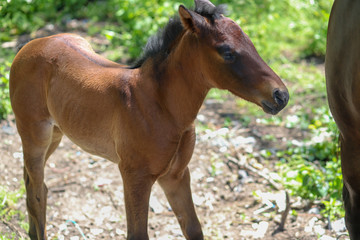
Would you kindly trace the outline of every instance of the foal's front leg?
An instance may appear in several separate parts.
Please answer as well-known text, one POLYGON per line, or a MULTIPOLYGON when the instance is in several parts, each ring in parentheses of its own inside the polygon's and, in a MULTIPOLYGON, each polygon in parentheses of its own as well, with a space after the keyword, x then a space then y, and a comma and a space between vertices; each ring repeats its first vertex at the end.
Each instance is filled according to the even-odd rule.
POLYGON ((179 222, 183 233, 187 239, 196 240, 203 240, 203 234, 201 229, 201 225, 197 217, 192 198, 190 186, 190 174, 187 165, 191 158, 193 152, 195 141, 195 135, 194 128, 185 133, 182 138, 180 144, 177 154, 176 154, 169 172, 157 180, 163 189, 170 204, 179 222))
POLYGON ((151 190, 154 180, 152 176, 142 169, 131 169, 120 164, 119 163, 119 168, 123 179, 125 202, 127 225, 127 240, 145 240, 149 239, 147 231, 149 201, 151 190))
POLYGON ((190 175, 187 167, 180 176, 175 176, 170 174, 157 180, 163 189, 172 208, 178 220, 181 227, 183 233, 187 239, 196 240, 203 240, 203 234, 201 228, 201 226, 196 214, 191 194, 190 183, 190 175))

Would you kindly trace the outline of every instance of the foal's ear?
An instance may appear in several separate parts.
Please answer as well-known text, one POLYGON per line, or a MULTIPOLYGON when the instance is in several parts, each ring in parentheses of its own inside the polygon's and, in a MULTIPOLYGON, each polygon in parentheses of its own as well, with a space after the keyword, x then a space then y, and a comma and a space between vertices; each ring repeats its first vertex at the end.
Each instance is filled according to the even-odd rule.
POLYGON ((205 21, 203 17, 195 12, 190 10, 186 8, 182 5, 180 5, 179 8, 179 15, 182 23, 185 28, 191 31, 196 33, 200 33, 201 28, 205 23, 205 21))

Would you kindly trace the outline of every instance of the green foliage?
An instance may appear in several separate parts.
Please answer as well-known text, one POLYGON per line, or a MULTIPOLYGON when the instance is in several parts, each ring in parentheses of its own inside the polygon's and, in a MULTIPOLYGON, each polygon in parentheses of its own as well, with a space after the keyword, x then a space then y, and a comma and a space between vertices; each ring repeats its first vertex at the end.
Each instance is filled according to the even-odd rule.
POLYGON ((0 18, 2 19, 0 22, 0 41, 9 40, 12 36, 20 34, 26 32, 30 32, 35 30, 45 24, 45 15, 49 14, 49 11, 53 12, 53 7, 45 0, 32 1, 20 0, 13 0, 9 1, 5 0, 0 0, 0 18))
POLYGON ((281 169, 283 185, 289 190, 292 195, 300 196, 305 199, 315 200, 324 197, 326 194, 326 188, 324 187, 324 183, 325 177, 322 171, 315 165, 309 162, 305 161, 297 156, 293 156, 291 160, 285 164, 280 164, 279 167, 281 169))
POLYGON ((259 52, 264 59, 273 61, 275 59, 282 60, 289 57, 293 59, 298 57, 313 56, 324 56, 326 47, 326 42, 327 24, 332 0, 312 0, 308 1, 298 0, 287 0, 283 1, 269 0, 241 0, 235 2, 228 0, 219 2, 227 2, 229 6, 230 17, 236 19, 245 32, 250 36, 259 52))
POLYGON ((0 0, 0 41, 6 41, 17 35, 24 33, 30 33, 44 26, 48 21, 59 23, 67 18, 80 18, 85 16, 86 4, 91 1, 85 0, 67 0, 63 1, 49 0, 0 0))
POLYGON ((306 141, 301 145, 290 144, 286 150, 277 152, 277 157, 281 160, 278 165, 279 171, 282 178, 282 184, 289 190, 291 194, 296 195, 309 200, 321 200, 324 205, 323 215, 332 219, 344 216, 344 211, 341 204, 342 182, 341 164, 339 159, 337 158, 339 150, 337 138, 338 134, 335 124, 327 108, 325 107, 314 110, 317 113, 316 118, 310 120, 309 128, 312 136, 310 140, 306 141))
POLYGON ((152 0, 148 1, 136 0, 111 0, 107 2, 106 6, 108 10, 108 19, 119 24, 118 26, 110 25, 102 32, 106 37, 111 40, 113 44, 126 47, 131 58, 135 58, 140 55, 142 49, 150 35, 155 34, 157 30, 168 22, 169 18, 173 15, 180 4, 179 3, 162 0, 158 1, 152 0))
POLYGON ((299 196, 304 199, 308 199, 314 201, 320 199, 324 206, 321 213, 326 217, 329 216, 332 220, 344 216, 344 211, 341 200, 342 184, 341 164, 339 159, 333 158, 329 161, 325 162, 318 162, 315 164, 308 161, 295 154, 287 161, 278 164, 278 167, 282 181, 283 186, 293 195, 299 196))
POLYGON ((0 64, 0 119, 4 118, 11 112, 11 108, 9 94, 9 73, 10 63, 8 62, 4 62, 6 63, 0 64))

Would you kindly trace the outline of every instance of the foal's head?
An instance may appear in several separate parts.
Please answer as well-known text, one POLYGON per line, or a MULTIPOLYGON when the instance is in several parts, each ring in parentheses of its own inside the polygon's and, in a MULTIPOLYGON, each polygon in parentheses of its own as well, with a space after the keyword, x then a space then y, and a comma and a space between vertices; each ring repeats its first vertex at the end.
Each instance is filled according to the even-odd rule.
POLYGON ((234 21, 222 15, 222 6, 217 7, 207 0, 195 0, 196 7, 194 11, 188 9, 183 6, 179 6, 179 13, 182 24, 185 29, 184 37, 196 38, 199 43, 196 54, 200 64, 199 69, 204 75, 211 87, 226 89, 238 96, 262 107, 265 112, 275 114, 285 107, 288 101, 289 97, 287 89, 281 80, 263 60, 259 55, 250 39, 234 21))

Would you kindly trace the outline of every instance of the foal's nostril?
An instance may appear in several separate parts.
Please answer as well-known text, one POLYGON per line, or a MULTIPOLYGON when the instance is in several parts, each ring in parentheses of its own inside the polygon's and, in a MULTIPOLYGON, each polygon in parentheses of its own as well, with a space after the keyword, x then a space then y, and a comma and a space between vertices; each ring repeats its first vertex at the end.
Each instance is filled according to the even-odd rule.
POLYGON ((276 103, 280 106, 285 106, 287 103, 289 98, 289 94, 285 91, 281 91, 278 89, 276 89, 273 93, 273 97, 276 103))
POLYGON ((275 89, 273 92, 273 99, 275 102, 275 103, 272 101, 270 102, 266 100, 263 100, 261 103, 263 108, 265 112, 275 115, 287 105, 289 99, 289 95, 287 91, 280 91, 279 89, 275 89))

